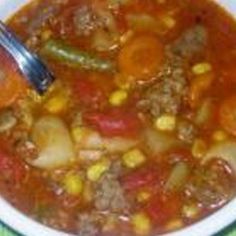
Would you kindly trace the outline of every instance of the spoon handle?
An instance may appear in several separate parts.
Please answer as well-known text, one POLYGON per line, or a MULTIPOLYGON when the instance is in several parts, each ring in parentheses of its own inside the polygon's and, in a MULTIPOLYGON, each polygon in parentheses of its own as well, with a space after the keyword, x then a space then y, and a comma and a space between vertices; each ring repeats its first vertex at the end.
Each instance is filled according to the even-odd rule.
POLYGON ((17 63, 20 69, 24 76, 33 86, 37 91, 37 92, 41 94, 45 92, 50 85, 54 80, 52 73, 48 70, 44 63, 34 54, 29 51, 20 41, 10 29, 0 20, 0 45, 4 47, 7 52, 11 54, 11 55, 17 63))

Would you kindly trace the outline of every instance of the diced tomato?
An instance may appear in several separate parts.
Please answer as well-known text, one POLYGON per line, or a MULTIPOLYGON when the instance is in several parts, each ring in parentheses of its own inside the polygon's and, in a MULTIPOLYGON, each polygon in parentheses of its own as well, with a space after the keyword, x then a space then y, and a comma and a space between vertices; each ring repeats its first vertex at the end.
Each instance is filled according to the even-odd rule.
POLYGON ((150 217, 154 223, 155 224, 160 226, 166 223, 170 220, 177 217, 180 212, 181 208, 181 197, 175 194, 176 195, 166 195, 162 193, 159 193, 152 197, 145 209, 145 211, 150 217))
POLYGON ((102 106, 106 101, 106 97, 103 92, 94 82, 90 80, 80 79, 81 80, 78 79, 73 85, 73 91, 75 95, 78 99, 80 105, 87 108, 88 109, 92 108, 96 109, 102 106))
POLYGON ((114 108, 101 112, 93 112, 85 114, 84 115, 84 121, 99 131, 102 135, 107 136, 133 136, 138 134, 142 127, 141 121, 140 120, 135 112, 125 110, 121 108, 114 108))
POLYGON ((129 191, 136 190, 139 188, 144 187, 146 187, 153 184, 154 185, 158 180, 158 173, 156 169, 157 168, 147 167, 145 166, 130 173, 122 177, 121 181, 124 189, 129 191))
POLYGON ((188 149, 184 148, 176 148, 178 149, 171 150, 165 153, 164 158, 169 162, 167 163, 174 164, 180 162, 185 162, 190 166, 194 166, 196 161, 195 157, 194 159, 191 153, 188 149))
POLYGON ((13 183, 18 183, 22 181, 24 179, 26 172, 26 170, 24 164, 16 158, 8 154, 8 153, 4 151, 0 151, 0 169, 1 175, 7 178, 9 178, 9 180, 15 182, 13 183))

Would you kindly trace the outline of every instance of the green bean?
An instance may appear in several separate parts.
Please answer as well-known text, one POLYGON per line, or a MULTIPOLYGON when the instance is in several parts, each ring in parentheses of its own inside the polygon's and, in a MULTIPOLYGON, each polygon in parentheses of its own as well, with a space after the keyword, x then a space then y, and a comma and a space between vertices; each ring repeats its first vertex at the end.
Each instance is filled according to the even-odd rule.
POLYGON ((51 58, 58 61, 71 67, 80 68, 86 70, 91 70, 105 72, 110 72, 114 71, 114 65, 111 61, 102 59, 88 52, 80 50, 74 47, 68 45, 62 41, 58 40, 50 39, 43 44, 41 49, 40 52, 41 55, 51 58))

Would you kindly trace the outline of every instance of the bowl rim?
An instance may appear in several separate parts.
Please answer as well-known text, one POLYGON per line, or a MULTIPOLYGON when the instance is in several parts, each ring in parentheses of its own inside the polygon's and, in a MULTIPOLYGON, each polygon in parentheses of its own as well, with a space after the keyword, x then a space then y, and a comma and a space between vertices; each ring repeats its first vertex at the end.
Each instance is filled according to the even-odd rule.
MULTIPOLYGON (((236 217, 236 197, 220 209, 212 214, 197 222, 182 229, 172 232, 157 236, 193 236, 206 235, 204 236, 212 235, 218 232, 235 221, 236 217)), ((0 209, 5 209, 0 211, 0 217, 1 221, 16 231, 26 236, 72 236, 73 234, 62 232, 48 227, 34 220, 23 214, 15 208, 9 204, 6 200, 0 197, 0 209)))
MULTIPOLYGON (((162 235, 165 236, 186 236, 213 235, 232 223, 236 220, 236 198, 235 198, 218 210, 210 215, 199 221, 191 225, 179 230, 169 233, 162 235)), ((66 233, 58 231, 54 229, 48 227, 34 220, 23 214, 15 208, 8 202, 4 198, 0 196, 0 217, 1 221, 16 231, 26 236, 71 236, 71 234, 66 233)), ((20 8, 31 0, 16 0, 12 1, 6 0, 0 0, 0 18, 5 19, 11 15, 20 8)), ((230 12, 232 16, 236 17, 236 3, 231 0, 217 0, 217 3, 221 5, 225 8, 230 12)))

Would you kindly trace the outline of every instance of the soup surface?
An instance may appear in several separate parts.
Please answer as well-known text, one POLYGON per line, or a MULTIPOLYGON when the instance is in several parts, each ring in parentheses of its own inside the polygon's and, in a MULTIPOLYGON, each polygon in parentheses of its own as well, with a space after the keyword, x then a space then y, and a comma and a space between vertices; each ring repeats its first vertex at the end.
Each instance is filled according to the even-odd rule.
POLYGON ((154 235, 179 229, 200 220, 218 209, 231 200, 236 194, 236 26, 234 21, 221 9, 211 1, 171 0, 41 0, 32 2, 8 21, 9 25, 31 50, 39 54, 55 75, 56 81, 44 96, 37 95, 24 80, 11 58, 1 48, 0 87, 0 192, 14 206, 27 215, 53 228, 83 236, 113 236, 154 235))

